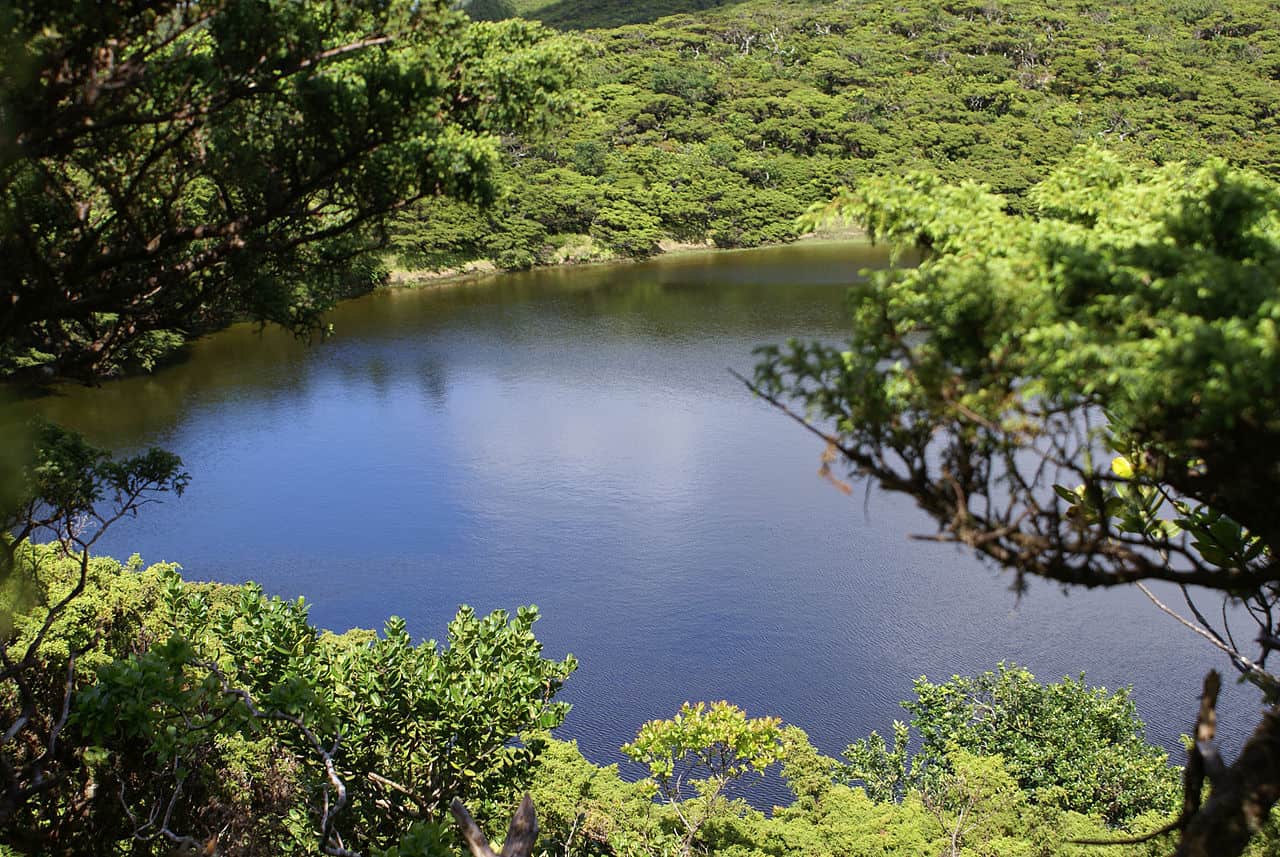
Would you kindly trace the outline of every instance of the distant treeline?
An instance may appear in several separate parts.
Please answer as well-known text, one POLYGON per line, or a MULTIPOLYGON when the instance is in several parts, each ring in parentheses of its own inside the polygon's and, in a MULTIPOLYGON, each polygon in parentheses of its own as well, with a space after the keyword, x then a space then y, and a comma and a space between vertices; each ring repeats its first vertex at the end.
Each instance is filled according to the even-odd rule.
POLYGON ((569 29, 704 7, 708 10, 583 34, 582 114, 545 139, 506 141, 505 198, 488 212, 458 203, 428 203, 401 220, 394 241, 403 265, 438 268, 484 258, 510 270, 544 263, 651 254, 663 239, 738 247, 792 239, 797 214, 866 176, 924 169, 953 181, 976 177, 1019 204, 1019 195, 1075 147, 1094 142, 1141 161, 1200 160, 1215 156, 1280 177, 1280 32, 1273 26, 1275 6, 1255 0, 1189 0, 948 2, 754 0, 719 5, 703 0, 634 4, 615 2, 476 2, 471 13, 487 17, 519 12, 569 29))

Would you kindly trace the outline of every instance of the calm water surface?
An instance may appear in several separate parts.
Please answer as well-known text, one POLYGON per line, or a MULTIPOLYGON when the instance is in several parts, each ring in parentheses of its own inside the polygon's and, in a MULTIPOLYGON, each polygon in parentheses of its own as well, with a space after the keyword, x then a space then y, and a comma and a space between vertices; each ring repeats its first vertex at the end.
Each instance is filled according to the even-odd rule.
MULTIPOLYGON (((196 344, 185 361, 148 377, 58 392, 30 406, 119 450, 158 444, 181 454, 194 478, 188 492, 113 530, 104 552, 180 562, 189 578, 260 582, 271 593, 307 596, 319 625, 380 627, 387 614, 402 614, 421 637, 439 637, 461 602, 485 611, 536 602, 544 614, 536 629, 550 656, 573 652, 582 662, 563 694, 576 705, 560 735, 578 739, 589 758, 609 763, 644 720, 671 715, 683 700, 728 698, 755 714, 771 713, 804 728, 829 753, 898 717, 914 677, 944 678, 1016 659, 1045 680, 1086 671, 1090 682, 1113 687, 1131 683, 1151 738, 1170 748, 1189 726, 1202 671, 1222 664, 1201 641, 1156 612, 1138 592, 1072 593, 1041 583, 1019 602, 1008 591, 1009 578, 950 547, 907 540, 908 532, 931 532, 928 521, 904 498, 858 489, 848 498, 817 477, 821 444, 746 392, 725 369, 751 370, 753 346, 790 337, 840 337, 844 289, 861 268, 885 264, 881 251, 858 244, 829 244, 670 258, 635 266, 549 270, 442 289, 383 291, 340 307, 332 340, 310 348, 277 331, 241 326, 196 344)), ((1224 703, 1223 730, 1233 744, 1257 719, 1252 693, 1235 687, 1224 703)))

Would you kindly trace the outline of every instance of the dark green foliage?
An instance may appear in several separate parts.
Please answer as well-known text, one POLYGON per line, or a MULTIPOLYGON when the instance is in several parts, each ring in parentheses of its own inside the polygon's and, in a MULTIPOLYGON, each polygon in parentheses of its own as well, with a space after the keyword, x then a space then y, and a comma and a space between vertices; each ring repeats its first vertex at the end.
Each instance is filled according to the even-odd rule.
POLYGON ((628 2, 624 0, 512 0, 516 13, 561 29, 577 30, 593 28, 616 27, 621 25, 652 22, 671 15, 701 11, 732 4, 735 0, 648 0, 644 2, 628 2))
MULTIPOLYGON (((589 234, 617 256, 652 252, 651 235, 735 247, 795 238, 794 217, 842 185, 857 186, 873 177, 922 170, 950 182, 977 180, 1010 197, 1015 211, 1028 206, 1023 194, 1077 147, 1091 142, 1148 164, 1219 157, 1275 175, 1280 157, 1280 48, 1268 2, 1249 0, 1194 13, 1164 0, 1133 0, 1103 9, 1086 1, 934 4, 746 0, 734 3, 521 3, 516 11, 566 28, 617 27, 583 34, 589 53, 579 98, 583 114, 562 124, 554 138, 508 146, 505 202, 485 217, 487 231, 511 233, 469 251, 510 268, 553 261, 557 234, 589 234), (528 228, 530 220, 544 225, 546 236, 528 228), (595 204, 583 205, 583 188, 589 188, 595 204), (657 221, 640 222, 632 207, 657 221)), ((395 244, 408 263, 454 243, 446 228, 428 225, 400 230, 395 244)))
POLYGON ((374 791, 352 817, 355 825, 391 841, 406 818, 444 819, 450 799, 460 796, 480 818, 505 818, 513 801, 527 784, 545 741, 534 737, 517 742, 517 738, 561 725, 570 706, 552 700, 577 664, 571 656, 561 663, 544 659, 531 627, 538 617, 537 608, 521 607, 513 618, 501 610, 481 618, 464 605, 448 627, 447 645, 413 643, 401 619, 390 619, 382 637, 366 645, 346 646, 326 663, 334 686, 334 721, 344 726, 344 763, 357 770, 374 770, 414 792, 414 797, 388 790, 374 791), (373 796, 391 801, 393 812, 373 804, 373 796))
POLYGON ((663 235, 658 219, 627 199, 623 198, 606 202, 598 212, 592 225, 592 235, 624 255, 641 257, 653 254, 663 235))
POLYGON ((372 287, 386 273, 369 258, 388 214, 424 198, 491 200, 499 134, 536 130, 567 107, 562 95, 574 65, 573 52, 543 28, 520 20, 474 26, 446 2, 241 0, 195 4, 166 0, 128 3, 21 1, 0 13, 0 41, 6 57, 0 83, 0 373, 34 368, 88 378, 136 364, 147 368, 187 336, 238 317, 272 321, 309 334, 335 299, 372 287))
POLYGON ((475 21, 498 21, 516 16, 517 12, 515 3, 510 0, 464 0, 458 5, 475 21))
POLYGON ((848 746, 842 755, 846 763, 841 770, 841 777, 850 783, 861 785, 868 797, 878 802, 901 801, 913 786, 923 782, 924 764, 915 765, 909 755, 910 732, 906 724, 894 720, 892 743, 874 731, 848 746))

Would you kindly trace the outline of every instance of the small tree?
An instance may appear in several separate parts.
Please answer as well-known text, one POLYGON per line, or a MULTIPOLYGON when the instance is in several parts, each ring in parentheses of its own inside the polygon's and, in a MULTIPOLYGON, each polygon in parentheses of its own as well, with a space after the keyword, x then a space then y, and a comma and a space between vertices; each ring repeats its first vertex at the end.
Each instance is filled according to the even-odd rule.
POLYGON ((1027 797, 1010 774, 1000 756, 980 756, 952 746, 946 754, 947 770, 921 791, 921 800, 941 829, 946 845, 941 857, 959 857, 969 852, 997 854, 1001 857, 1030 857, 1034 852, 1025 838, 1015 835, 1028 833, 1018 827, 1025 822, 1027 797))
POLYGON ((766 768, 782 758, 781 719, 770 717, 748 719, 742 710, 725 701, 684 705, 673 719, 650 721, 641 727, 635 740, 620 748, 627 757, 648 767, 655 792, 675 811, 681 827, 678 843, 680 854, 689 855, 700 830, 723 807, 727 787, 749 773, 763 774, 766 768))

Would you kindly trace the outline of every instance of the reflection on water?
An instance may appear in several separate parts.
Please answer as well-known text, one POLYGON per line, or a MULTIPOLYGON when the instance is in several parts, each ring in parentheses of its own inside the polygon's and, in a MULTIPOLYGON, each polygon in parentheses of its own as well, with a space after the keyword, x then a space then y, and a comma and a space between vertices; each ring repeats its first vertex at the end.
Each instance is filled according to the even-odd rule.
MULTIPOLYGON (((1045 679, 1087 671, 1090 681, 1114 687, 1130 681, 1153 738, 1172 748, 1192 715, 1200 674, 1217 660, 1195 637, 1157 614, 1137 592, 1070 593, 1042 584, 1016 602, 1002 576, 958 550, 905 538, 930 525, 906 500, 873 492, 847 499, 815 476, 820 450, 806 434, 745 392, 725 369, 751 370, 753 345, 794 337, 840 336, 844 289, 861 268, 886 263, 880 250, 855 243, 669 258, 642 265, 541 271, 441 289, 386 291, 346 304, 333 314, 333 339, 310 347, 278 331, 241 326, 193 345, 183 361, 156 374, 86 389, 72 387, 24 404, 120 450, 158 443, 182 455, 195 479, 185 497, 152 508, 112 533, 109 552, 180 562, 192 577, 260 581, 272 593, 307 596, 320 625, 376 627, 395 612, 423 637, 439 637, 460 602, 485 610, 536 602, 544 612, 538 631, 550 655, 573 651, 583 663, 565 691, 576 705, 563 732, 604 763, 646 718, 671 715, 683 700, 730 698, 753 714, 772 713, 801 726, 829 753, 873 729, 886 730, 916 678, 984 670, 1002 659, 1019 660, 1045 679)), ((1252 695, 1238 689, 1224 703, 1223 728, 1235 741, 1254 719, 1252 695)))

